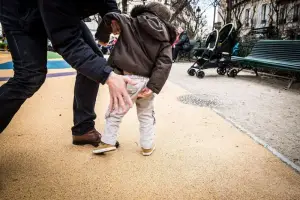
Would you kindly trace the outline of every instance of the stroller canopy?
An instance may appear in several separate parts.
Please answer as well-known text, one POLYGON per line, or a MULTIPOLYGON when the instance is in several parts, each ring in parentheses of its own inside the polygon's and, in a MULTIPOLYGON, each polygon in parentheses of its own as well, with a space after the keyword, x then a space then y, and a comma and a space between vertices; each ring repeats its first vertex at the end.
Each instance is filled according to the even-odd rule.
POLYGON ((218 30, 213 30, 215 31, 211 32, 207 38, 206 43, 206 45, 205 45, 208 50, 214 51, 216 49, 219 38, 219 34, 218 30))
POLYGON ((219 39, 220 42, 224 41, 231 35, 234 30, 234 27, 232 23, 231 23, 224 25, 221 29, 219 33, 220 36, 219 39))
POLYGON ((219 33, 218 47, 218 51, 220 52, 224 52, 231 53, 234 46, 236 42, 236 35, 234 27, 232 23, 231 23, 224 25, 221 29, 219 33))

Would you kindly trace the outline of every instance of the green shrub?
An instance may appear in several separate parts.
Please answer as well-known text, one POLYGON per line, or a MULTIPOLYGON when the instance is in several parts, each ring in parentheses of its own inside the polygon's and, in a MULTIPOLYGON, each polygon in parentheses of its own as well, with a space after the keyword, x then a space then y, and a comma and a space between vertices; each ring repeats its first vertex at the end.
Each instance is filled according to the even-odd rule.
POLYGON ((0 43, 0 49, 5 49, 7 45, 4 43, 0 43))

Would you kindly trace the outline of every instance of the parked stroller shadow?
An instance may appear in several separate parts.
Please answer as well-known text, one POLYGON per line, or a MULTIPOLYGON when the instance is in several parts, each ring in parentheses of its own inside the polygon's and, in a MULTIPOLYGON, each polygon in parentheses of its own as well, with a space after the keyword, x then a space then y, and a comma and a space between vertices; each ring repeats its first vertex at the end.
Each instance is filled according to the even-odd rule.
POLYGON ((235 29, 232 23, 230 23, 223 26, 220 31, 216 30, 210 33, 206 41, 206 48, 199 59, 188 69, 187 73, 191 76, 195 75, 199 78, 203 78, 205 76, 204 69, 213 68, 217 68, 217 73, 220 75, 225 75, 227 72, 227 76, 234 77, 237 72, 233 67, 231 61, 231 56, 233 48, 236 43, 236 34, 235 29))

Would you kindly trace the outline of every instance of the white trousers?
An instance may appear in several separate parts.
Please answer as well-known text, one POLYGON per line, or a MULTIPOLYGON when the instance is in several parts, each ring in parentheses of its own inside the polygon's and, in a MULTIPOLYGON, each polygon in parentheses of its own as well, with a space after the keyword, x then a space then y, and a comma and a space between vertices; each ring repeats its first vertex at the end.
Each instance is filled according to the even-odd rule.
MULTIPOLYGON (((153 147, 154 140, 155 134, 155 123, 154 108, 153 104, 154 100, 154 93, 150 97, 144 98, 138 98, 138 95, 141 90, 145 88, 149 80, 149 79, 144 77, 133 75, 126 75, 137 83, 136 85, 129 85, 128 83, 127 90, 132 100, 136 105, 137 109, 137 114, 140 125, 140 143, 141 147, 145 149, 149 149, 153 147)), ((115 145, 119 131, 119 127, 122 120, 125 114, 119 114, 115 111, 110 113, 108 109, 105 118, 106 118, 106 122, 103 137, 102 135, 101 141, 107 144, 115 145)), ((131 130, 126 130, 129 132, 131 130)))

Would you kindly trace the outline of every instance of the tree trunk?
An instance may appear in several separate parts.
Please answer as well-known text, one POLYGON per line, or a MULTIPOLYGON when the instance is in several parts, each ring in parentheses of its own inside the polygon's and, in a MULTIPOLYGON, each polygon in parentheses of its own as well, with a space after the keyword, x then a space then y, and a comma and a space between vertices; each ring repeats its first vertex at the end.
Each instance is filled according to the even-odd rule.
POLYGON ((122 13, 127 14, 128 4, 128 0, 122 0, 122 13))
POLYGON ((227 0, 227 10, 226 23, 231 23, 231 18, 232 4, 232 0, 227 0))

